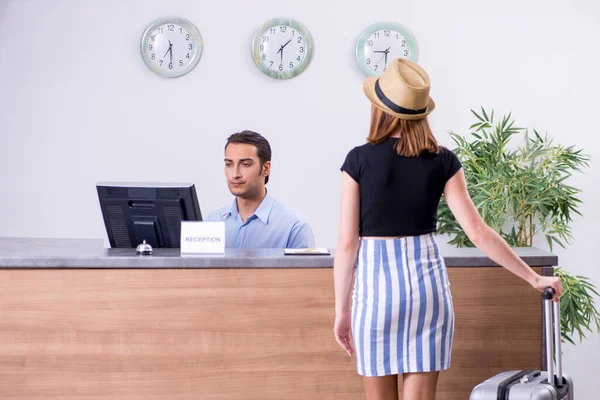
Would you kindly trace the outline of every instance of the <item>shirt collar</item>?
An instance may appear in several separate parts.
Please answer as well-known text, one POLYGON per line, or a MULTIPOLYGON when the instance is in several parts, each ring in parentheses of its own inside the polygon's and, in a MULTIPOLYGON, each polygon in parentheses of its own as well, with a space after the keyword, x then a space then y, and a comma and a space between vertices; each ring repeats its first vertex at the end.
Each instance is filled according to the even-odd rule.
MULTIPOLYGON (((256 210, 254 214, 259 219, 264 223, 267 224, 275 199, 267 191, 266 195, 259 206, 256 210)), ((237 200, 234 196, 230 209, 224 208, 221 212, 221 217, 225 217, 229 214, 236 219, 239 213, 237 205, 237 200)))
POLYGON ((221 210, 220 214, 222 219, 230 215, 235 218, 238 214, 238 212, 236 199, 235 196, 230 207, 224 206, 221 210))
POLYGON ((257 209, 254 214, 264 223, 267 224, 274 202, 274 198, 270 195, 268 190, 265 197, 257 209))

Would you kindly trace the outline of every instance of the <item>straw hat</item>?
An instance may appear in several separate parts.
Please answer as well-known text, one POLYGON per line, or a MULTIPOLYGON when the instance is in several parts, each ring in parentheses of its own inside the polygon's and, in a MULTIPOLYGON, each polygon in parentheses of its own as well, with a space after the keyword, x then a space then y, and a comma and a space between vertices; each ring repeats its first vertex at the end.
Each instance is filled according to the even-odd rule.
POLYGON ((371 102, 381 110, 397 118, 415 120, 425 118, 435 107, 434 101, 429 97, 430 83, 427 73, 415 63, 404 59, 395 59, 380 76, 367 78, 363 85, 363 90, 371 102))

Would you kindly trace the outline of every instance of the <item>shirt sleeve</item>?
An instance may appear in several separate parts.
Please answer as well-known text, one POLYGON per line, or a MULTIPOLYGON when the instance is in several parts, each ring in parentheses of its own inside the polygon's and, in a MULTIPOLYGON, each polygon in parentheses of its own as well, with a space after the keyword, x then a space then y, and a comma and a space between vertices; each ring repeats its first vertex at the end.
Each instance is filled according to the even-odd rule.
POLYGON ((358 162, 358 157, 356 147, 348 153, 344 162, 340 170, 346 172, 358 183, 360 180, 360 172, 358 162))
POLYGON ((445 149, 446 155, 446 183, 450 179, 462 168, 462 164, 456 155, 450 149, 445 149))
POLYGON ((311 228, 309 224, 305 222, 300 222, 295 223, 291 231, 286 248, 310 248, 315 247, 314 236, 311 228))

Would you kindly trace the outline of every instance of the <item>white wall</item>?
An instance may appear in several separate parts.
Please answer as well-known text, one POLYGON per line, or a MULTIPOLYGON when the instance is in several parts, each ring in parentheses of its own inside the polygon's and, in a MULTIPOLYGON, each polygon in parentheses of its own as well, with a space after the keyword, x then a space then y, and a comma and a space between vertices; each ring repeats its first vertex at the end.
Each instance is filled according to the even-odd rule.
MULTIPOLYGON (((451 145, 447 130, 465 133, 472 120, 469 109, 485 105, 500 114, 511 111, 519 124, 548 132, 560 143, 577 145, 593 157, 590 169, 570 181, 582 190, 582 217, 573 224, 574 244, 567 250, 555 249, 567 270, 592 277, 595 284, 600 285, 598 240, 594 235, 600 215, 596 200, 600 194, 600 134, 595 119, 600 108, 600 58, 597 43, 600 33, 600 6, 593 0, 564 1, 548 0, 506 0, 499 4, 474 0, 436 1, 405 0, 355 1, 294 0, 164 1, 0 0, 0 236, 64 237, 99 238, 105 235, 94 186, 98 180, 157 181, 190 181, 196 184, 204 214, 230 201, 222 170, 222 147, 228 134, 245 129, 254 129, 269 138, 274 152, 270 190, 283 202, 302 211, 313 227, 318 245, 334 247, 338 220, 339 168, 348 149, 363 142, 368 127, 369 105, 361 90, 362 76, 353 58, 355 41, 363 28, 376 21, 391 20, 405 24, 416 36, 420 49, 419 63, 430 73, 437 109, 431 116, 432 125, 442 144, 451 145), (190 19, 201 31, 206 45, 202 60, 192 73, 174 80, 161 79, 146 69, 139 54, 139 39, 146 25, 157 17, 174 14, 190 19), (313 61, 303 75, 289 81, 276 81, 258 71, 251 60, 249 45, 256 26, 279 15, 297 18, 310 30, 316 43, 313 61)), ((565 368, 575 379, 579 399, 595 398, 597 369, 600 364, 600 335, 594 335, 578 346, 565 348, 565 368)))

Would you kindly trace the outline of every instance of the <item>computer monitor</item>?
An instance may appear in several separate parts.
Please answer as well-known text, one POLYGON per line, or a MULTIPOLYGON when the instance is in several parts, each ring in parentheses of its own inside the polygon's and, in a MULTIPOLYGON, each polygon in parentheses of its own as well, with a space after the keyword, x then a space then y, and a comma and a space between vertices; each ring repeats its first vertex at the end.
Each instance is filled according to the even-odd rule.
POLYGON ((181 221, 201 221, 202 217, 194 184, 153 183, 98 182, 97 189, 103 217, 111 248, 135 248, 144 240, 154 248, 180 248, 181 221))

